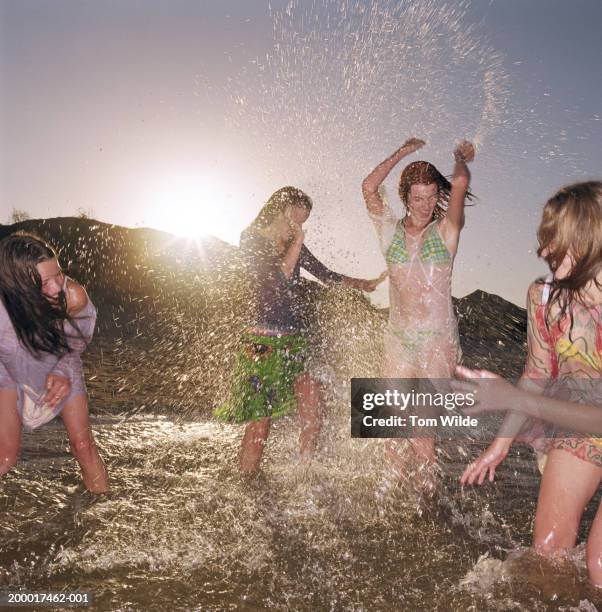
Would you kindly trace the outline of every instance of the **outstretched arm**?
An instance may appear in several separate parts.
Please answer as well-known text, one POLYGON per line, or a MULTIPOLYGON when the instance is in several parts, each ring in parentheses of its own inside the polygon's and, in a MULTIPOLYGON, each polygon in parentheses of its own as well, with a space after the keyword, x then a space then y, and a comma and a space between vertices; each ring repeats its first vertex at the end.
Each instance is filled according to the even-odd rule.
POLYGON ((425 145, 425 141, 415 138, 409 138, 402 146, 386 159, 382 162, 367 176, 362 183, 362 191, 365 202, 369 212, 376 215, 382 215, 384 204, 379 191, 380 186, 393 168, 400 160, 421 148, 425 145))
POLYGON ((520 415, 545 421, 562 427, 569 430, 590 434, 602 435, 602 409, 596 404, 585 404, 544 396, 520 386, 515 386, 493 373, 486 370, 473 370, 463 367, 457 367, 456 372, 463 380, 469 382, 451 383, 454 388, 463 391, 474 391, 478 400, 478 405, 461 410, 464 414, 473 415, 499 411, 511 411, 520 415))
POLYGON ((381 274, 377 279, 362 279, 346 276, 335 272, 331 270, 316 258, 304 244, 300 253, 299 260, 301 267, 313 275, 321 281, 325 283, 339 283, 352 288, 368 292, 374 291, 378 285, 386 278, 386 273, 381 274))
MULTIPOLYGON (((538 326, 536 316, 537 308, 541 301, 541 286, 533 283, 528 291, 527 304, 528 319, 527 324, 528 354, 527 361, 523 375, 518 384, 521 388, 537 395, 543 393, 545 381, 551 377, 551 354, 549 345, 542 336, 538 326)), ((496 468, 506 457, 513 442, 529 418, 525 414, 509 411, 489 448, 466 468, 461 478, 461 484, 482 484, 487 476, 489 481, 493 481, 496 468)))
POLYGON ((385 271, 377 277, 372 279, 361 279, 347 276, 343 276, 343 284, 351 288, 367 292, 372 292, 388 277, 388 271, 385 271))

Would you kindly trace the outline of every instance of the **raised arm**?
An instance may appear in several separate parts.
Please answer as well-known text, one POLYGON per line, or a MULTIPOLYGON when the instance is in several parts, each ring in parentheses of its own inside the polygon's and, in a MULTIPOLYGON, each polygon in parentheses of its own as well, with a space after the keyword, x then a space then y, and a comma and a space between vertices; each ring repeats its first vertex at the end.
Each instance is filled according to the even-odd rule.
POLYGON ((446 243, 448 247, 454 253, 456 252, 460 233, 464 224, 464 210, 466 194, 467 194, 470 182, 470 173, 467 164, 474 160, 475 152, 474 146, 470 142, 464 141, 456 147, 454 152, 455 166, 451 181, 452 186, 448 204, 447 213, 441 224, 441 230, 446 243))
POLYGON ((391 155, 377 166, 362 182, 362 191, 365 202, 369 212, 375 215, 381 215, 383 211, 384 205, 382 198, 379 192, 379 188, 390 172, 400 160, 423 147, 425 143, 424 141, 416 138, 410 138, 398 149, 391 155))
POLYGON ((293 234, 293 238, 284 254, 281 266, 284 274, 289 280, 292 276, 296 266, 304 247, 303 243, 304 239, 304 232, 301 226, 293 221, 292 219, 289 219, 291 230, 293 234))

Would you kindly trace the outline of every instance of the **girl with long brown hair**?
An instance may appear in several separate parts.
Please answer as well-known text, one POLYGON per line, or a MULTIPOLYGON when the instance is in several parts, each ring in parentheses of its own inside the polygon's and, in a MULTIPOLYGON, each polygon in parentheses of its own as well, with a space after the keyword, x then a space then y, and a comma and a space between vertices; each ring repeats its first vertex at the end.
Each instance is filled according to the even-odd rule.
POLYGON ((55 251, 38 237, 14 233, 0 241, 0 477, 8 472, 16 463, 20 448, 22 426, 34 429, 60 415, 67 431, 73 454, 80 466, 85 486, 92 492, 101 493, 108 490, 107 472, 97 450, 90 426, 87 399, 80 355, 92 338, 97 312, 82 286, 62 273, 55 251))
POLYGON ((309 196, 296 187, 286 186, 273 193, 250 226, 241 233, 240 246, 251 294, 250 313, 251 323, 244 335, 237 357, 230 400, 215 412, 219 419, 246 424, 240 452, 240 469, 244 472, 254 472, 258 470, 273 419, 280 417, 297 407, 301 426, 299 439, 300 457, 305 460, 314 454, 321 425, 321 385, 316 356, 311 354, 306 338, 307 326, 304 315, 300 284, 300 270, 304 269, 324 283, 338 284, 372 293, 384 277, 370 280, 349 277, 330 270, 313 255, 304 243, 305 235, 302 227, 309 217, 313 204, 309 196))

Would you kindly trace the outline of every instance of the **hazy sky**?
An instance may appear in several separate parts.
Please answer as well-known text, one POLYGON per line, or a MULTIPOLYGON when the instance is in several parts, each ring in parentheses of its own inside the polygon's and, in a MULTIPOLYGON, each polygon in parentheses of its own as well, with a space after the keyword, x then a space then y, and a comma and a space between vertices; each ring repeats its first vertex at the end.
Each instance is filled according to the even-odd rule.
MULTIPOLYGON (((472 2, 315 0, 288 3, 271 0, 188 0, 0 0, 0 221, 7 221, 13 209, 24 209, 33 217, 74 215, 80 209, 101 220, 124 225, 213 234, 232 243, 271 193, 283 184, 296 184, 313 196, 315 208, 307 227, 307 243, 330 267, 355 276, 377 275, 384 266, 361 200, 361 179, 409 136, 423 137, 430 144, 414 158, 430 159, 445 173, 451 172, 453 143, 464 137, 476 137, 480 144, 471 187, 480 200, 468 213, 455 268, 454 295, 461 296, 480 287, 523 305, 527 286, 544 268, 535 255, 535 232, 544 200, 565 182, 602 177, 599 152, 602 133, 602 2, 598 0, 476 0, 472 2)), ((391 206, 398 207, 395 185, 401 166, 386 185, 391 206)))

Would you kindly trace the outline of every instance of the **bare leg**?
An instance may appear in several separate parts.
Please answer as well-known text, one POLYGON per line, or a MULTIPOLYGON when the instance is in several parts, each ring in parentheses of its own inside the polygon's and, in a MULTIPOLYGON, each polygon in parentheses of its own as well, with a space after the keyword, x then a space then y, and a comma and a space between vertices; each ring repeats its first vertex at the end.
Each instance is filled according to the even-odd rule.
POLYGON ((269 434, 271 421, 270 417, 265 417, 259 420, 249 422, 246 426, 241 446, 239 461, 240 470, 244 472, 256 472, 259 468, 265 444, 269 434))
MULTIPOLYGON (((406 481, 411 474, 415 486, 422 492, 433 491, 436 484, 436 469, 437 459, 435 449, 435 438, 423 431, 421 436, 418 426, 414 430, 415 437, 409 438, 407 447, 397 439, 389 439, 385 444, 385 461, 392 477, 399 482, 406 481)), ((400 354, 392 358, 386 358, 384 376, 388 378, 423 379, 427 378, 438 379, 451 378, 451 363, 455 364, 455 360, 450 356, 451 352, 442 352, 437 346, 433 346, 431 350, 423 352, 432 359, 428 363, 421 361, 413 363, 409 360, 403 362, 400 354)), ((417 415, 437 418, 435 414, 428 414, 423 411, 417 415)))
POLYGON ((78 395, 71 400, 62 411, 61 415, 69 438, 72 453, 80 465, 84 484, 88 490, 94 493, 105 493, 109 490, 107 470, 97 450, 90 424, 87 399, 86 395, 78 395))
MULTIPOLYGON (((535 521, 534 536, 534 545, 541 553, 551 556, 561 555, 565 550, 575 546, 580 521, 585 507, 595 493, 602 478, 602 468, 582 460, 563 450, 553 449, 549 454, 541 484, 535 521)), ((588 543, 588 565, 593 580, 602 586, 602 570, 600 566, 602 517, 598 511, 588 543)))
POLYGON ((602 503, 600 503, 590 531, 587 543, 587 564, 590 579, 595 586, 602 589, 602 503))
POLYGON ((320 401, 320 384, 307 373, 303 373, 296 378, 295 383, 295 392, 297 399, 301 430, 299 438, 300 448, 300 453, 302 460, 311 457, 315 452, 317 445, 317 441, 321 426, 320 401))
POLYGON ((22 423, 17 408, 17 391, 13 389, 0 389, 0 477, 10 471, 16 463, 20 448, 22 423))
MULTIPOLYGON (((446 344, 440 347, 438 339, 430 347, 430 342, 426 344, 423 350, 423 354, 424 360, 421 362, 419 371, 417 375, 419 378, 440 379, 449 379, 453 377, 454 370, 456 363, 457 349, 454 343, 446 344), (428 355, 428 361, 425 359, 428 355)), ((435 437, 419 437, 411 440, 417 457, 425 463, 434 467, 437 461, 435 450, 435 437)), ((427 416, 436 418, 435 414, 428 414, 427 416)), ((440 389, 435 387, 434 392, 440 392, 440 389)))

